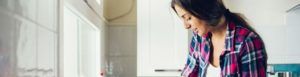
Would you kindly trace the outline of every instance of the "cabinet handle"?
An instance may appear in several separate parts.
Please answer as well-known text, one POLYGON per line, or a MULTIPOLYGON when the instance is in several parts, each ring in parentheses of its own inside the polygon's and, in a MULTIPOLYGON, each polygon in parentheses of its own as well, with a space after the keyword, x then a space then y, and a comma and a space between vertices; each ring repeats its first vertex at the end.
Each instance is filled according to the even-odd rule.
POLYGON ((45 74, 46 73, 53 72, 53 69, 47 69, 33 68, 28 69, 24 68, 19 68, 17 69, 21 72, 41 72, 45 74))
POLYGON ((181 72, 183 70, 179 69, 156 69, 153 71, 158 72, 181 72))

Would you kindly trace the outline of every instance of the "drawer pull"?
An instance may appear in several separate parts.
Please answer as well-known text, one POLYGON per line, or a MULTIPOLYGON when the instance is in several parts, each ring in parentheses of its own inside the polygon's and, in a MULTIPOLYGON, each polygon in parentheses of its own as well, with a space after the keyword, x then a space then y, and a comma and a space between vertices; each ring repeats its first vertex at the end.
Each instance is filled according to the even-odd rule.
POLYGON ((183 70, 179 69, 156 69, 153 71, 158 72, 181 72, 183 70))

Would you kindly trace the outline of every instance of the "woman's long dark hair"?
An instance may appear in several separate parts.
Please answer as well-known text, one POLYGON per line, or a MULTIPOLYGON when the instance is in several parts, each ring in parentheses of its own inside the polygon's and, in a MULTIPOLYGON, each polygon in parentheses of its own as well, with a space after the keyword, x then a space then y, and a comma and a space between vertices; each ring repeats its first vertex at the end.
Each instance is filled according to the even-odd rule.
MULTIPOLYGON (((176 13, 175 6, 176 5, 182 8, 190 13, 194 16, 198 18, 199 19, 206 21, 206 23, 210 26, 217 26, 220 21, 222 16, 225 16, 227 22, 233 22, 237 25, 239 25, 247 28, 251 30, 256 33, 257 33, 253 28, 249 26, 249 25, 243 17, 242 18, 240 14, 230 12, 224 5, 222 1, 223 0, 172 0, 171 5, 171 6, 176 13)), ((267 55, 267 53, 265 52, 263 53, 267 55)), ((260 37, 259 34, 258 37, 260 37)), ((266 58, 267 60, 267 57, 266 58)))
POLYGON ((237 14, 231 12, 227 9, 226 8, 221 0, 172 0, 171 2, 171 6, 176 13, 175 6, 176 5, 184 9, 199 19, 206 21, 206 23, 210 26, 217 26, 220 21, 222 16, 225 16, 226 20, 227 21, 231 21, 239 25, 242 25, 250 28, 251 29, 248 24, 244 19, 244 18, 237 14))

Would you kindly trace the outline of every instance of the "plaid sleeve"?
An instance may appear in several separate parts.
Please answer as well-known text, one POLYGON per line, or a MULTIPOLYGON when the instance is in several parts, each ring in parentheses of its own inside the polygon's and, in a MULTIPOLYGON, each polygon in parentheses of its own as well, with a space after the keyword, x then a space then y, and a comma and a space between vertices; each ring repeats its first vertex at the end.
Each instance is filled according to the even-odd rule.
POLYGON ((190 48, 187 56, 187 60, 184 68, 181 74, 183 77, 196 77, 198 73, 198 67, 199 69, 198 62, 198 61, 194 55, 194 51, 197 50, 195 47, 197 44, 197 40, 196 36, 194 36, 191 41, 190 47, 188 48, 190 48))
POLYGON ((198 73, 198 69, 199 67, 197 63, 195 58, 190 55, 188 55, 187 62, 185 67, 182 73, 182 76, 185 77, 195 77, 199 75, 197 75, 198 73))
POLYGON ((263 42, 259 36, 252 32, 252 33, 249 34, 245 40, 241 45, 241 56, 240 63, 241 65, 240 67, 241 75, 239 76, 244 77, 266 77, 267 58, 267 57, 265 49, 263 42))

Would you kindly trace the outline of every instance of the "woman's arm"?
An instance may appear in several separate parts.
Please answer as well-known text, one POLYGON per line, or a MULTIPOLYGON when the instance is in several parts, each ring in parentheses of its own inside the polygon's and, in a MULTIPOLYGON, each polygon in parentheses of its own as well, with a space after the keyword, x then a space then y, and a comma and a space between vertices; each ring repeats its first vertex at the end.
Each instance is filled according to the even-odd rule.
POLYGON ((182 76, 185 77, 198 77, 198 72, 199 68, 198 63, 196 59, 190 55, 188 55, 187 62, 184 69, 183 68, 182 76))
POLYGON ((184 68, 181 75, 184 77, 198 77, 198 75, 199 65, 198 67, 199 62, 195 56, 193 54, 195 50, 196 49, 194 49, 196 45, 197 47, 197 40, 196 42, 197 37, 195 33, 193 37, 191 40, 191 42, 189 48, 190 48, 187 56, 187 60, 184 68))

